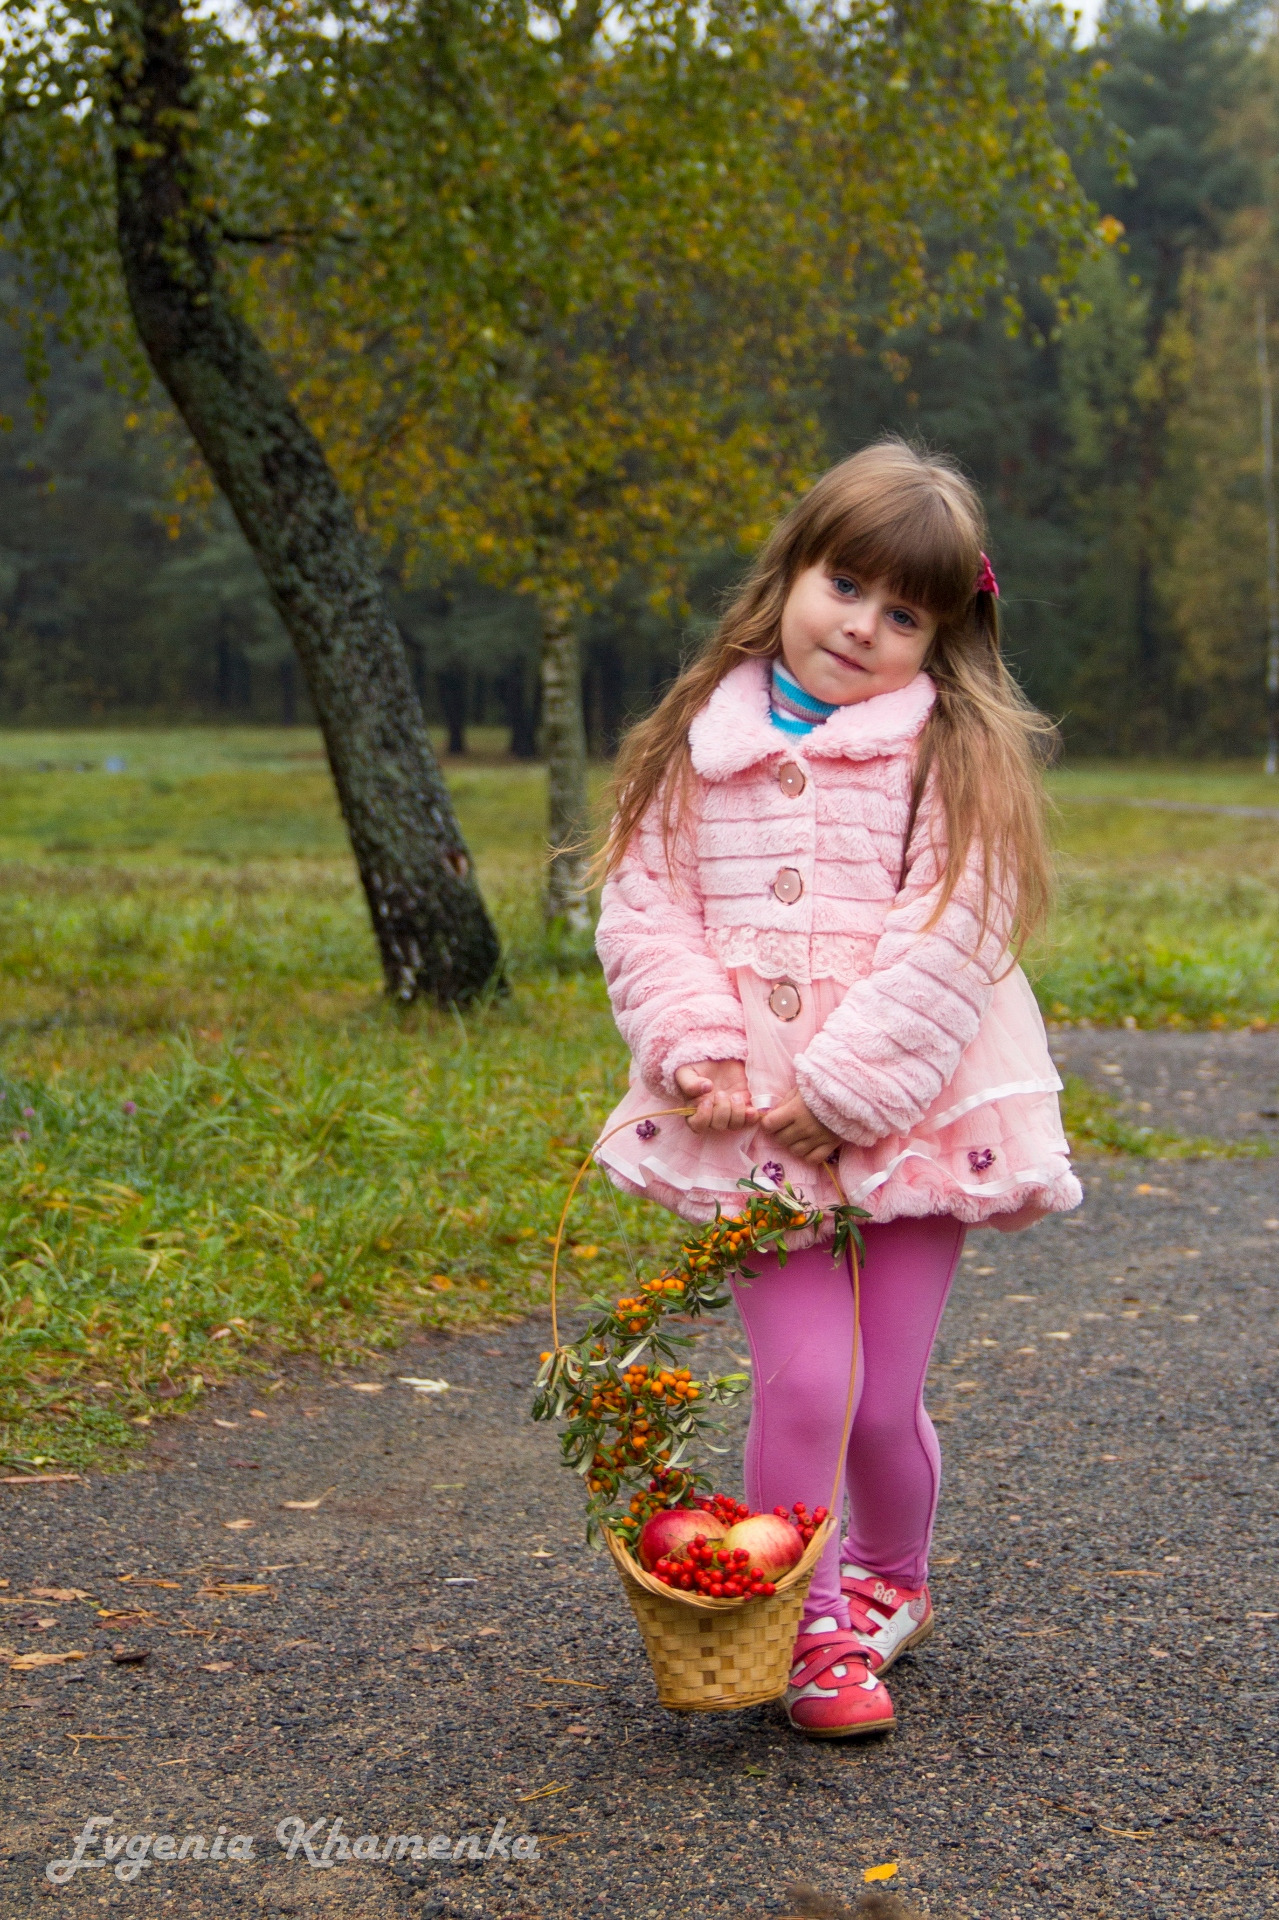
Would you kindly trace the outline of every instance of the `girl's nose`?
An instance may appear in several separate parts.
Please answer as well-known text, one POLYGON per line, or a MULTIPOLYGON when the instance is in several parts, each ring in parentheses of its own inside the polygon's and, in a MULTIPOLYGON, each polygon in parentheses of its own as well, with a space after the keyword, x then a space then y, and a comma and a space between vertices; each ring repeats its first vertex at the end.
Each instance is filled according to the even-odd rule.
POLYGON ((861 645, 873 644, 877 623, 877 612, 862 603, 849 610, 844 623, 844 632, 851 639, 861 645))

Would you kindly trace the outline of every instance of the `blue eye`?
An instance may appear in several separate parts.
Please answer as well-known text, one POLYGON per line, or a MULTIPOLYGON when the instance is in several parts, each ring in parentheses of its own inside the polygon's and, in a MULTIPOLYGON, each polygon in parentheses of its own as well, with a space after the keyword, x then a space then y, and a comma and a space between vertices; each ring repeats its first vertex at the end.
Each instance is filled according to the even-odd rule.
POLYGON ((837 591, 843 594, 855 594, 857 590, 856 582, 849 576, 837 575, 832 577, 832 583, 837 591))
POLYGON ((900 625, 913 628, 917 624, 913 616, 904 609, 894 609, 891 614, 892 620, 900 625))

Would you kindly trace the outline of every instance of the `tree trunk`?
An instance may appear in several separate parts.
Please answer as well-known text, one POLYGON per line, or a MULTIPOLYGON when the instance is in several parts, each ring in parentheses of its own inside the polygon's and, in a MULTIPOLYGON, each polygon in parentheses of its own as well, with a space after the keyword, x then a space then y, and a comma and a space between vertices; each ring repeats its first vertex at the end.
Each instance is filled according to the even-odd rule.
POLYGON ((427 675, 421 647, 417 640, 406 634, 403 627, 399 627, 401 641, 405 648, 414 689, 420 703, 425 707, 427 695, 427 675))
POLYGON ((389 991, 406 1002, 423 992, 446 1004, 473 997, 496 972, 499 951, 412 684, 404 650, 368 548, 316 440, 298 414, 263 348, 228 298, 190 152, 199 103, 181 0, 134 0, 115 9, 113 87, 118 246, 132 313, 151 364, 184 419, 250 543, 304 669, 371 915, 389 991))
POLYGON ((218 706, 225 711, 230 710, 232 703, 232 667, 231 648, 226 631, 226 615, 224 610, 220 615, 218 636, 215 645, 215 695, 218 706))
POLYGON ((464 665, 455 663, 436 671, 437 695, 446 722, 449 755, 464 757, 467 751, 465 729, 469 699, 469 673, 464 665))
POLYGON ((589 810, 587 784, 587 761, 578 638, 569 607, 554 599, 545 608, 542 659, 542 722, 543 748, 548 767, 548 815, 551 851, 545 906, 548 920, 561 920, 573 931, 588 931, 591 925, 587 873, 589 861, 589 810))
POLYGON ((281 725, 289 729, 297 724, 297 696, 295 662, 293 656, 285 654, 280 664, 281 725))
POLYGON ((536 696, 536 679, 525 660, 516 658, 507 665, 499 681, 499 690, 507 724, 510 730, 509 751, 513 759, 530 760, 537 758, 538 702, 536 696))

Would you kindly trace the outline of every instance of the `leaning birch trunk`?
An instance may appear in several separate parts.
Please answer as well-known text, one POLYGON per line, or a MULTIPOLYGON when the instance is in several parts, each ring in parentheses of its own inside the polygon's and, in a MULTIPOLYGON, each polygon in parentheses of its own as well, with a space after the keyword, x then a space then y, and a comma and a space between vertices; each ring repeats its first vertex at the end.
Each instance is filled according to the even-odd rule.
POLYGON ((151 364, 187 425, 248 539, 306 674, 371 915, 388 989, 404 1002, 424 993, 447 1005, 475 996, 496 973, 500 952, 425 725, 402 640, 390 613, 373 558, 318 443, 298 414, 262 345, 229 299, 190 150, 198 106, 182 0, 134 0, 114 10, 115 59, 112 74, 119 253, 132 312, 151 364))
POLYGON ((548 769, 548 820, 551 851, 545 905, 548 921, 562 921, 572 932, 590 931, 589 877, 589 817, 586 741, 582 702, 579 644, 571 608, 566 601, 554 597, 545 610, 542 661, 542 738, 548 769))

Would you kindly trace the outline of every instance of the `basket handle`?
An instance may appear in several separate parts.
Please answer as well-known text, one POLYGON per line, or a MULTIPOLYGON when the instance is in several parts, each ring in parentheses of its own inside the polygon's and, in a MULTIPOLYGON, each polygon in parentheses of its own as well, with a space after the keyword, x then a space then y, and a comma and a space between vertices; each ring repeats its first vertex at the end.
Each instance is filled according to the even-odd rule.
MULTIPOLYGON (((581 1183, 593 1164, 598 1149, 617 1133, 645 1120, 676 1116, 686 1117, 697 1109, 686 1105, 630 1117, 598 1138, 576 1172, 565 1199, 554 1238, 550 1282, 550 1303, 553 1350, 559 1351, 557 1304, 558 1271, 566 1224, 572 1204, 581 1183)), ((823 1538, 837 1526, 837 1515, 842 1515, 841 1494, 847 1448, 851 1432, 860 1346, 860 1262, 855 1242, 850 1238, 848 1249, 854 1300, 853 1348, 842 1435, 836 1461, 835 1476, 826 1520, 822 1526, 823 1538)), ((842 1205, 849 1204, 834 1162, 826 1161, 825 1170, 842 1205)))
POLYGON ((553 1350, 559 1351, 557 1308, 557 1276, 565 1228, 572 1204, 582 1180, 593 1165, 597 1150, 617 1133, 643 1121, 676 1115, 687 1116, 696 1110, 694 1106, 685 1105, 677 1108, 661 1110, 640 1116, 638 1122, 632 1117, 616 1126, 597 1139, 576 1172, 565 1199, 554 1239, 550 1280, 550 1302, 553 1350))

